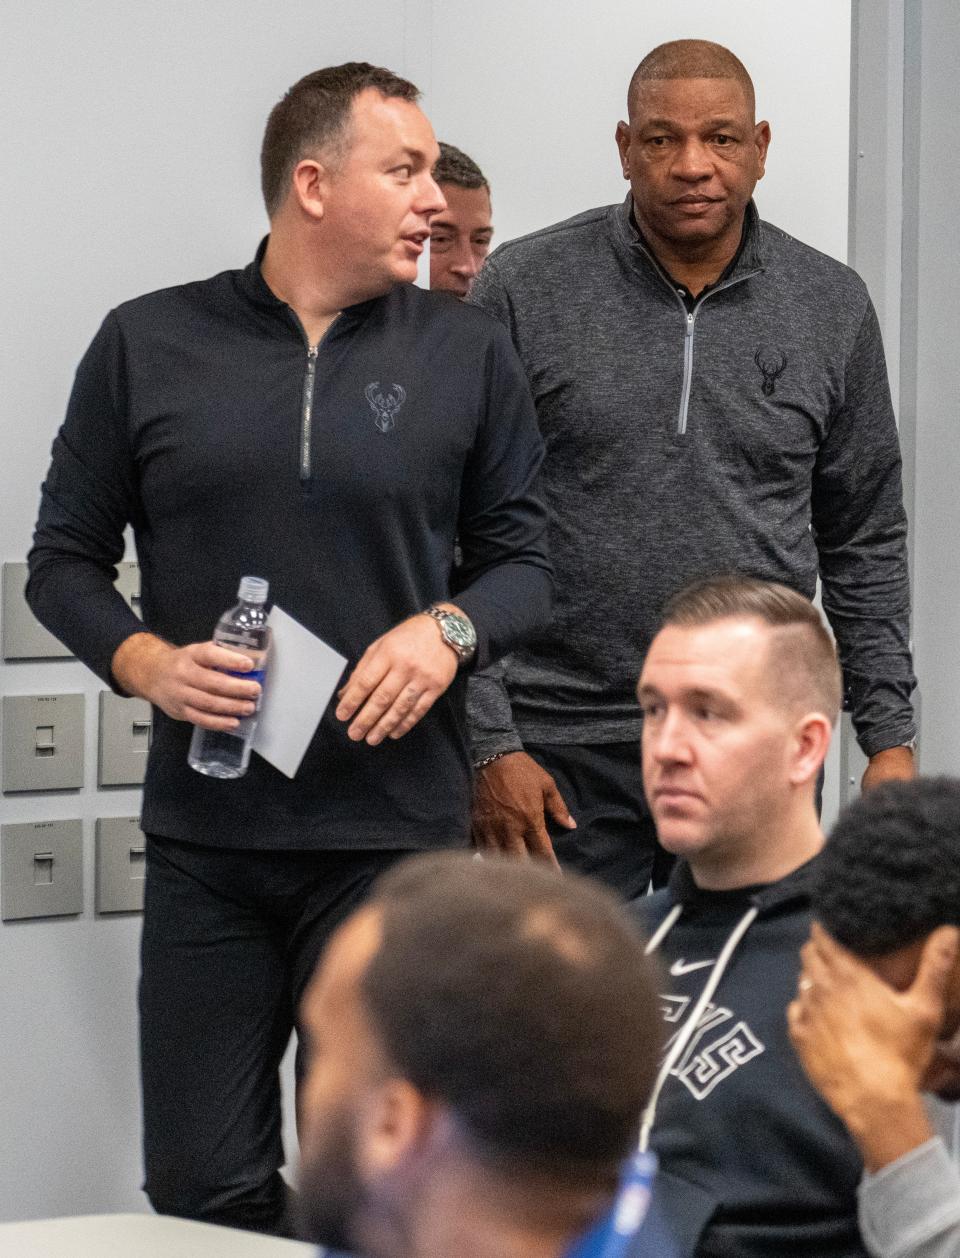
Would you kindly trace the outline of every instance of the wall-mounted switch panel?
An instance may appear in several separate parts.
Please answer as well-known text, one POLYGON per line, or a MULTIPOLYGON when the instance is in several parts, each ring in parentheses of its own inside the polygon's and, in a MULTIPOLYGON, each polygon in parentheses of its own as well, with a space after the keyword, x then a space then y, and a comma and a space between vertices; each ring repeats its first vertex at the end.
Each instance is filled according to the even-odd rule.
POLYGON ((108 691, 102 691, 100 695, 98 766, 98 785, 102 787, 113 786, 135 786, 143 783, 147 757, 152 739, 152 708, 147 701, 137 698, 125 698, 108 691))
POLYGON ((115 587, 121 594, 126 602, 136 614, 142 618, 140 602, 140 569, 137 561, 124 561, 116 565, 118 574, 115 583, 115 587))
POLYGON ((83 785, 84 694, 58 694, 52 695, 4 696, 2 700, 2 776, 4 792, 80 789, 83 785))
POLYGON ((77 820, 8 824, 0 827, 0 915, 4 921, 36 917, 77 915, 83 912, 83 851, 82 822, 77 820))
POLYGON ((37 621, 27 604, 24 594, 28 573, 27 564, 20 562, 8 562, 3 564, 2 579, 2 650, 4 659, 9 660, 51 658, 72 658, 71 652, 37 621))
POLYGON ((96 912, 100 914, 142 911, 145 880, 145 840, 137 817, 99 818, 96 824, 96 912))

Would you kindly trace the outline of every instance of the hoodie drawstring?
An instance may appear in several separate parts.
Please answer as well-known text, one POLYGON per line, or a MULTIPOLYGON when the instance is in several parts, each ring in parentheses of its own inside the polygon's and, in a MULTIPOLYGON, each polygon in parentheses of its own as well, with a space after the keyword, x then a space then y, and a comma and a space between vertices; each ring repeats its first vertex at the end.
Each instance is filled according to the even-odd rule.
MULTIPOLYGON (((735 950, 760 911, 756 906, 751 906, 729 936, 700 995, 683 1027, 679 1030, 662 1064, 642 1118, 639 1147, 642 1152, 647 1150, 660 1094, 667 1079, 686 1048, 717 988, 735 950)), ((646 949, 647 956, 659 945, 682 913, 682 905, 677 903, 651 938, 646 949)))

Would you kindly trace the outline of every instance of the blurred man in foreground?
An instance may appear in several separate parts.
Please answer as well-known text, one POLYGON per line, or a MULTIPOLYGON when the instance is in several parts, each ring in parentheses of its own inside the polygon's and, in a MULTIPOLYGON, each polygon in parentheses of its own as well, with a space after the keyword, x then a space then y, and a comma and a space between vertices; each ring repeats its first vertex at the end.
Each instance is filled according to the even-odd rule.
POLYGON ((654 981, 639 935, 608 893, 574 876, 562 878, 542 867, 448 855, 413 858, 377 883, 371 898, 335 935, 304 1000, 309 1062, 302 1100, 302 1205, 308 1236, 323 1243, 351 1248, 368 1258, 480 1258, 560 1258, 609 1209, 625 1160, 633 1153, 661 1042, 654 981))

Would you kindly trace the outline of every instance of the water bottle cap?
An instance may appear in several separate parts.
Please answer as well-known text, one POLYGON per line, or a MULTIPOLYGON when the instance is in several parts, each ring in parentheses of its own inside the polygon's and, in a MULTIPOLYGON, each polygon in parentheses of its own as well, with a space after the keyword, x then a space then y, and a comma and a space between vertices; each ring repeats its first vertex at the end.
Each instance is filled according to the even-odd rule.
POLYGON ((243 576, 240 582, 238 596, 240 600, 258 605, 266 603, 269 589, 269 581, 255 576, 243 576))

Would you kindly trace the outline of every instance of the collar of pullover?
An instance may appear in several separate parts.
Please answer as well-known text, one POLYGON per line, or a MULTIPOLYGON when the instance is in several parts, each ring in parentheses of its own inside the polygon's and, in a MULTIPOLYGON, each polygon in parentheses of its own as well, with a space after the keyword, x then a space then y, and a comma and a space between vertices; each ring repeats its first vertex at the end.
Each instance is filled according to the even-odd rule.
MULTIPOLYGON (((754 202, 751 198, 745 212, 743 236, 734 268, 728 279, 732 279, 764 269, 765 263, 763 244, 763 225, 754 202)), ((668 276, 657 260, 632 221, 632 194, 628 192, 622 204, 613 208, 614 233, 619 242, 637 261, 651 264, 669 280, 668 276)))
POLYGON ((728 897, 731 903, 739 900, 745 906, 755 906, 761 917, 794 902, 807 901, 820 859, 819 855, 806 862, 791 873, 773 883, 756 885, 725 892, 705 892, 696 885, 689 865, 684 861, 679 861, 671 874, 668 885, 668 895, 672 904, 681 904, 686 907, 706 902, 715 904, 728 897))
MULTIPOLYGON (((269 239, 269 234, 261 240, 253 260, 240 274, 240 288, 254 305, 287 318, 299 329, 299 322, 293 309, 270 289, 263 277, 261 267, 269 239)), ((331 333, 339 333, 342 329, 363 319, 376 303, 383 301, 388 293, 345 308, 331 327, 331 333)))

